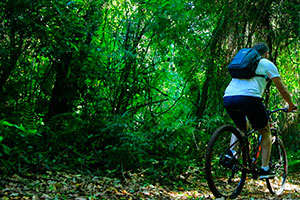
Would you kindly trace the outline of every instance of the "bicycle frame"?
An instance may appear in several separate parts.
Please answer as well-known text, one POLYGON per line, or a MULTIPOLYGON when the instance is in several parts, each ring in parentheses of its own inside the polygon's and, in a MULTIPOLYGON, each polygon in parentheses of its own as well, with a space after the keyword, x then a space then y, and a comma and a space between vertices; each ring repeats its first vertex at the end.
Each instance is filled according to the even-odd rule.
MULTIPOLYGON (((259 172, 257 168, 257 164, 259 156, 261 152, 261 146, 262 136, 260 135, 257 143, 251 145, 249 142, 249 138, 253 136, 251 135, 254 134, 259 130, 253 129, 246 133, 244 138, 243 138, 246 150, 246 154, 247 166, 240 164, 241 169, 239 170, 245 170, 247 174, 248 173, 252 174, 253 178, 257 178, 259 174, 259 172), (250 147, 253 147, 252 153, 250 147), (252 158, 251 155, 255 155, 252 158)), ((282 109, 278 109, 271 111, 269 110, 267 111, 269 116, 271 133, 275 140, 274 144, 273 145, 279 146, 278 139, 278 130, 274 127, 273 126, 271 122, 271 114, 280 111, 287 112, 287 108, 280 108, 282 109)), ((229 149, 233 148, 238 142, 238 140, 231 144, 229 148, 229 149)), ((281 157, 279 151, 277 156, 281 157)), ((237 155, 238 157, 241 152, 238 152, 237 155)))
POLYGON ((272 138, 272 143, 270 155, 269 165, 272 175, 268 176, 263 176, 261 172, 261 167, 260 156, 262 149, 261 145, 262 141, 262 135, 255 129, 249 131, 244 134, 237 128, 231 125, 222 125, 213 133, 209 142, 205 159, 206 179, 211 190, 216 197, 236 198, 241 192, 248 174, 255 179, 259 177, 265 179, 267 187, 272 194, 280 194, 283 192, 288 172, 288 164, 286 151, 283 143, 280 137, 280 133, 278 128, 272 125, 272 121, 277 121, 271 119, 271 114, 280 111, 287 111, 287 109, 276 109, 278 110, 268 111, 272 138))
MULTIPOLYGON (((259 139, 257 145, 256 144, 252 151, 252 153, 250 148, 251 146, 248 139, 253 133, 254 135, 257 130, 253 129, 245 134, 245 137, 243 138, 244 142, 243 141, 244 145, 242 148, 246 148, 246 161, 247 159, 246 166, 241 164, 239 164, 240 171, 241 170, 245 170, 247 174, 248 173, 252 174, 254 177, 258 176, 258 170, 256 170, 256 167, 257 163, 261 150, 261 136, 259 136, 259 139), (253 157, 251 157, 251 155, 256 155, 253 157)), ((230 144, 230 148, 234 147, 238 142, 238 140, 231 145, 230 144)), ((241 152, 239 152, 238 151, 237 156, 239 156, 241 152)), ((254 146, 253 144, 252 146, 254 146)))

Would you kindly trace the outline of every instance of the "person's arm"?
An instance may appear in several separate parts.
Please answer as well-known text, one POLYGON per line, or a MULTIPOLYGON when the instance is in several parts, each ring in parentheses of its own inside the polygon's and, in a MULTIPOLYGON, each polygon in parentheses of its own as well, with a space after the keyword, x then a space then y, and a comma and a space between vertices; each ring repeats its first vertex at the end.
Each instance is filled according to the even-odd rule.
POLYGON ((292 100, 291 96, 289 92, 281 80, 281 78, 279 77, 275 77, 271 80, 275 83, 276 87, 279 91, 283 98, 289 105, 288 112, 289 110, 289 112, 294 110, 298 108, 297 107, 292 101, 292 100))

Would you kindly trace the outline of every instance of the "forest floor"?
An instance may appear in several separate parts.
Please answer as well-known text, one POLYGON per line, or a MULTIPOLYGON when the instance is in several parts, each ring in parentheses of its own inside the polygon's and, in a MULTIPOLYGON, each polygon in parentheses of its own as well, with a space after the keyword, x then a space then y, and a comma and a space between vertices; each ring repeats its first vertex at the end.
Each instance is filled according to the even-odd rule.
MULTIPOLYGON (((0 179, 0 198, 5 200, 8 199, 18 199, 22 200, 29 199, 73 199, 77 200, 94 199, 177 199, 214 199, 214 198, 208 187, 204 177, 194 177, 191 175, 187 177, 180 177, 185 182, 180 184, 164 185, 157 182, 150 183, 146 181, 142 174, 128 174, 121 179, 78 174, 64 173, 54 173, 49 172, 43 175, 16 175, 0 179)), ((237 199, 300 199, 300 176, 295 173, 290 175, 284 193, 280 196, 273 196, 268 191, 265 182, 259 180, 247 179, 247 180, 242 192, 237 199)))

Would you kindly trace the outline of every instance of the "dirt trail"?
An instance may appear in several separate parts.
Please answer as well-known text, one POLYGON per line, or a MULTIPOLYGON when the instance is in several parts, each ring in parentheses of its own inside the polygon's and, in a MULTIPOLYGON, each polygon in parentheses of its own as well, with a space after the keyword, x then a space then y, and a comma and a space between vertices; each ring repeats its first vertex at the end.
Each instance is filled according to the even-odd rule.
MULTIPOLYGON (((80 174, 57 173, 52 175, 50 172, 48 174, 36 176, 37 175, 28 175, 24 176, 16 175, 0 180, 0 195, 1 199, 18 199, 22 200, 29 199, 75 199, 79 200, 90 199, 161 199, 214 199, 214 198, 203 178, 186 178, 187 181, 180 186, 166 186, 159 183, 150 183, 144 180, 143 175, 139 174, 131 174, 130 178, 122 179, 84 175, 80 174)), ((298 174, 290 174, 284 193, 280 197, 271 195, 267 189, 264 181, 248 179, 241 194, 237 199, 300 199, 300 178, 298 174)))

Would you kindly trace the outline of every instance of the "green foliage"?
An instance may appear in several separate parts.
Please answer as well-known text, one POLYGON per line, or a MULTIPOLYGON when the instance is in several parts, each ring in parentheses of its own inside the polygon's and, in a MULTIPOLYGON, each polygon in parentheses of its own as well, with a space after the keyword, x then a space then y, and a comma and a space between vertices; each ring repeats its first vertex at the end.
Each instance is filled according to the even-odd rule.
POLYGON ((35 147, 38 143, 37 139, 41 136, 36 129, 30 129, 26 128, 23 124, 18 125, 7 122, 8 121, 0 120, 0 126, 1 144, 2 148, 0 154, 2 165, 2 171, 11 173, 17 169, 21 170, 23 164, 28 165, 34 165, 39 163, 37 156, 38 152, 35 152, 35 147))
MULTIPOLYGON (((64 0, 46 1, 13 1, 5 0, 0 2, 0 16, 1 20, 0 41, 0 159, 3 164, 1 168, 5 173, 66 169, 115 174, 121 174, 126 170, 146 170, 149 176, 165 180, 171 177, 176 177, 192 166, 202 166, 206 144, 212 132, 222 123, 232 123, 222 105, 223 92, 230 79, 226 66, 236 51, 241 47, 250 46, 257 41, 266 41, 272 49, 271 59, 277 66, 289 90, 294 94, 299 94, 299 17, 297 11, 297 5, 292 2, 275 2, 268 4, 262 1, 229 2, 224 0, 217 2, 202 0, 194 2, 184 0, 174 1, 149 0, 93 1, 68 1, 64 0)), ((292 133, 290 137, 286 137, 286 143, 299 136, 299 116, 280 116, 279 124, 285 134, 292 133)), ((270 91, 271 99, 268 103, 270 108, 279 107, 283 102, 273 85, 270 91)), ((289 147, 297 156, 298 145, 289 147)), ((299 96, 293 95, 294 102, 299 101, 299 96)))
POLYGON ((288 153, 288 157, 289 163, 288 164, 290 172, 291 171, 297 171, 298 169, 298 168, 300 161, 300 152, 299 150, 295 152, 288 152, 287 155, 288 153))

